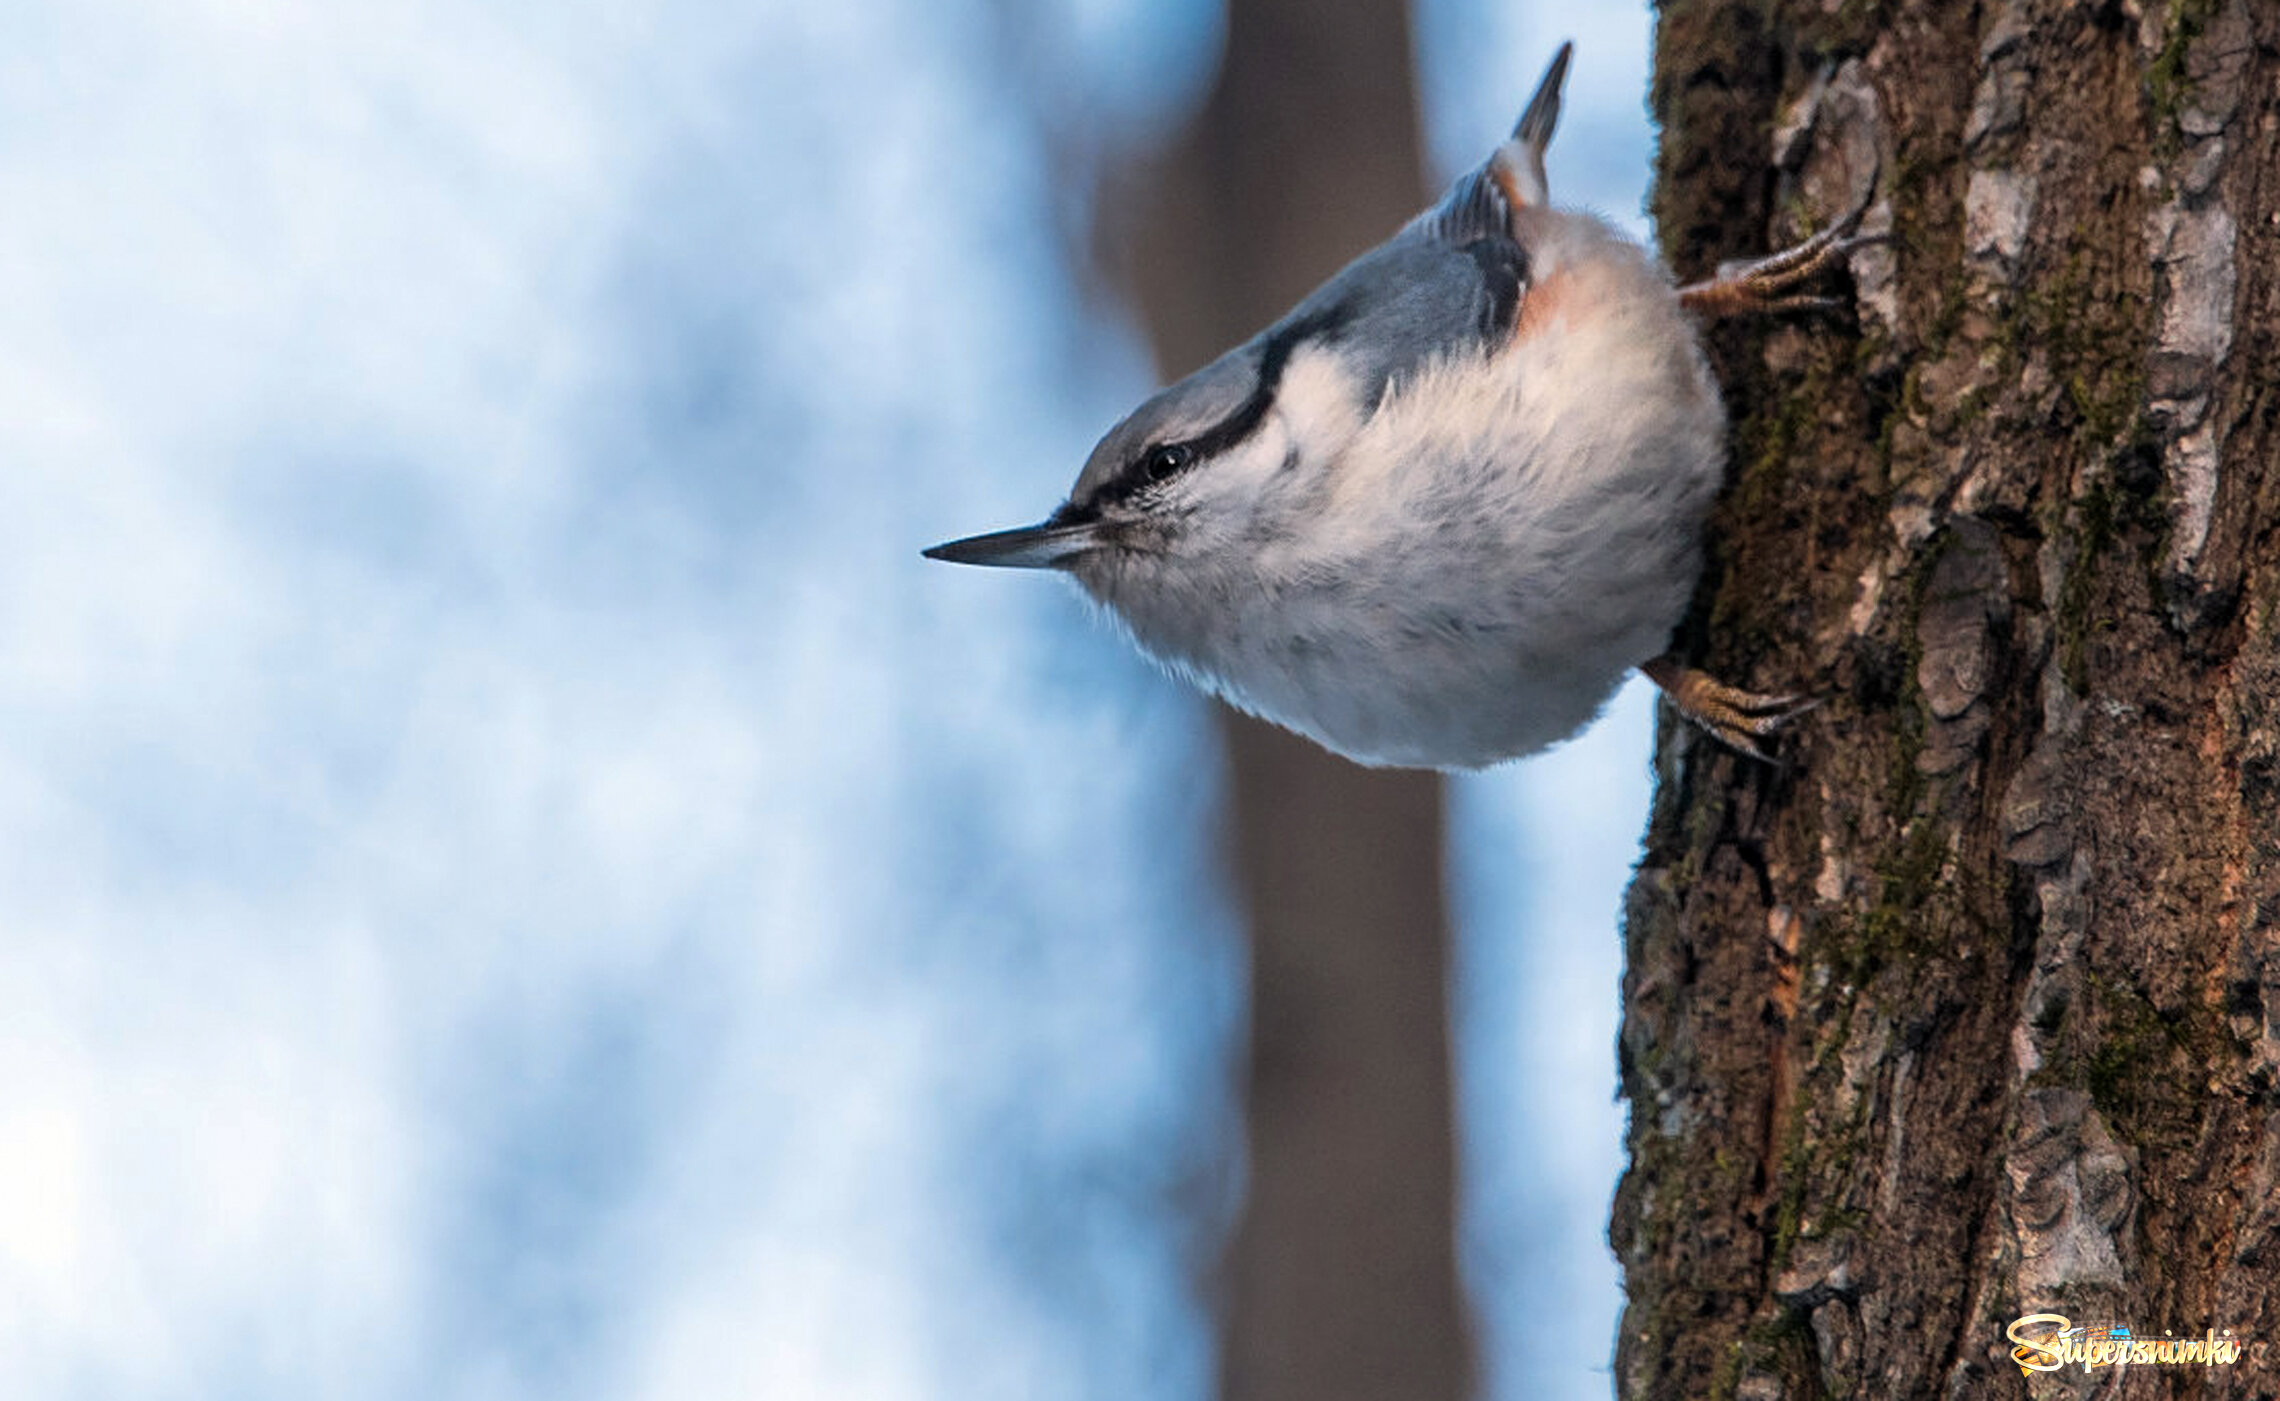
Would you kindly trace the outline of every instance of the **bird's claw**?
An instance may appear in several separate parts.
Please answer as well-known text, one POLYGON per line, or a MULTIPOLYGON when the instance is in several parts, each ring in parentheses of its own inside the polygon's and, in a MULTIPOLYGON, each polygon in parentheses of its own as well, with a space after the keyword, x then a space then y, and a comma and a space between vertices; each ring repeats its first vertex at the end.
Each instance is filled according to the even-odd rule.
POLYGON ((1860 234, 1857 228, 1873 201, 1877 183, 1872 174, 1855 203, 1839 220, 1795 245, 1751 262, 1722 268, 1714 278, 1679 289, 1681 305, 1711 318, 1744 313, 1765 314, 1804 310, 1837 309, 1845 304, 1841 298, 1794 293, 1830 267, 1845 262, 1855 251, 1889 242, 1888 232, 1860 234))
POLYGON ((1665 693, 1682 716, 1724 746, 1744 756, 1770 764, 1779 763, 1772 748, 1780 732, 1794 719, 1819 705, 1819 699, 1801 694, 1760 694, 1733 687, 1666 655, 1645 663, 1640 670, 1665 693))

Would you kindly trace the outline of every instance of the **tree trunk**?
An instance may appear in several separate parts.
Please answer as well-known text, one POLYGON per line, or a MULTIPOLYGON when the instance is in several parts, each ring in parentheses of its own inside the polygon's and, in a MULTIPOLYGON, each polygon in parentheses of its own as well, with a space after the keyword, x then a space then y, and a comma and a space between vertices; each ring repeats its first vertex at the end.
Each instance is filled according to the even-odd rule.
POLYGON ((1667 257, 1684 278, 1782 243, 1839 210, 1874 169, 1891 246, 1854 258, 1859 316, 1721 328, 1712 340, 1733 415, 1733 475, 1685 648, 1717 676, 1764 691, 1808 687, 1826 702, 1796 725, 1786 769, 1750 764, 1665 724, 1647 847, 1628 901, 1622 1077, 1632 1119, 1612 1235, 1628 1279, 1616 1383, 1625 1398, 2148 1396, 2273 1397, 2280 1379, 2280 543, 2280 141, 2280 8, 2237 0, 2014 0, 2007 4, 1672 0, 1662 8, 1653 106, 1664 128, 1656 211, 1667 257), (2038 1373, 2022 1388, 2005 1327, 2036 1311, 2148 1332, 2264 1338, 2235 1365, 2038 1373))
MULTIPOLYGON (((1231 854, 1249 930, 1251 1014, 1245 1085, 1246 1196, 1220 1270, 1220 1394, 1232 1401, 1454 1401, 1468 1392, 1472 1364, 1455 1258, 1456 1183, 1441 784, 1434 774, 1364 770, 1262 723, 1222 710, 1230 792, 1231 854)), ((1142 195, 1111 217, 1108 234, 1136 231, 1117 251, 1168 376, 1183 374, 1261 329, 1346 261, 1388 235, 1425 203, 1406 6, 1397 0, 1231 0, 1225 53, 1210 98, 1142 195)))

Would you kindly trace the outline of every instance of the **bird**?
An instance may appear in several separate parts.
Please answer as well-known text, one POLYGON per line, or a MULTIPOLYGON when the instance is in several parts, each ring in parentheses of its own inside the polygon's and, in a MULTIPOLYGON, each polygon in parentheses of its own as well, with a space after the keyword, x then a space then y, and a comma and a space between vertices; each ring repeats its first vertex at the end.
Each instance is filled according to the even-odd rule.
POLYGON ((1587 727, 1630 672, 1641 671, 1720 744, 1771 762, 1777 736, 1812 700, 1726 686, 1669 650, 1703 568, 1705 522, 1726 471, 1726 417, 1697 318, 1834 305, 1797 290, 1867 240, 1854 233, 1869 198, 1799 245, 1681 288, 1647 250, 1595 214, 1551 204, 1545 168, 1573 46, 1561 45, 1508 139, 1432 206, 1334 275, 1271 326, 1143 402, 1098 441, 1065 500, 1040 523, 948 541, 922 551, 940 562, 1064 572, 1120 622, 1143 651, 1224 700, 1364 765, 1466 770, 1538 752, 1587 727))

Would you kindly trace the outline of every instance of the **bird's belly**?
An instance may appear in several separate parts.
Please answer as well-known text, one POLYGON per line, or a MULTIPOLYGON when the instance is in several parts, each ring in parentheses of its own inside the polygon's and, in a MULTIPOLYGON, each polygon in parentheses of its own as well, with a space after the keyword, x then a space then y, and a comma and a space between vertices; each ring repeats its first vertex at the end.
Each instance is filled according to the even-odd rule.
POLYGON ((1453 522, 1416 547, 1380 551, 1290 574, 1249 592, 1249 603, 1219 614, 1232 625, 1212 633, 1194 664, 1234 702, 1362 763, 1469 769, 1540 751, 1588 725, 1631 669, 1665 651, 1691 596, 1700 561, 1696 504, 1663 505, 1636 526, 1601 509, 1586 510, 1578 527, 1508 531, 1453 522))
POLYGON ((1599 645, 1547 654, 1503 629, 1449 630, 1416 635, 1328 637, 1296 631, 1259 648, 1241 661, 1212 668, 1212 678, 1230 701, 1363 764, 1442 768, 1476 768, 1539 751, 1577 732, 1592 720, 1631 668, 1658 652, 1669 627, 1665 624, 1603 639, 1599 645))
POLYGON ((1614 413, 1579 391, 1528 402, 1583 354, 1569 334, 1565 358, 1533 342, 1540 364, 1496 362, 1520 399, 1483 418, 1460 390, 1430 376, 1379 411, 1369 440, 1341 456, 1322 496, 1267 522, 1231 546, 1208 588, 1182 597, 1141 590, 1112 599, 1145 647, 1196 675, 1233 702, 1364 764, 1474 768, 1545 749, 1588 725, 1630 669, 1665 651, 1699 576, 1701 525, 1723 470, 1718 399, 1698 355, 1602 354, 1592 362, 1646 408, 1614 413))

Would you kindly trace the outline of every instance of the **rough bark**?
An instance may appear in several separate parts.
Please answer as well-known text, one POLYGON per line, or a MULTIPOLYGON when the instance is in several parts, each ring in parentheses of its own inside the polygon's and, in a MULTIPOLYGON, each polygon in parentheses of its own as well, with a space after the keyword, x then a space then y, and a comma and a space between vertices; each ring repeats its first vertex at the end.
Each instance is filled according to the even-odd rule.
MULTIPOLYGON (((1249 926, 1251 1018, 1244 1078, 1246 1195, 1214 1289, 1221 1302, 1220 1394, 1232 1401, 1429 1401, 1466 1395, 1472 1365, 1455 1259, 1455 1155, 1447 989, 1449 932, 1443 897, 1443 797, 1436 775, 1363 770, 1281 731, 1223 710, 1232 865, 1249 926)), ((1349 258, 1388 235, 1425 202, 1405 6, 1396 0, 1231 0, 1225 53, 1209 100, 1136 198, 1125 200, 1106 228, 1168 375, 1182 375, 1263 327, 1349 258)))
POLYGON ((1655 212, 1667 255, 1682 276, 1787 241, 1878 168, 1890 249, 1857 259, 1858 319, 1721 328, 1714 346, 1734 417, 1732 478, 1686 649, 1717 675, 1759 689, 1812 688, 1827 701, 1796 727, 1786 770, 1749 765, 1665 724, 1647 849, 1628 901, 1622 1079, 1633 1117, 1612 1232, 1630 1294, 1616 1355, 1623 1397, 2263 1396, 2280 1389, 2280 599, 2280 8, 2237 0, 1966 3, 1671 0, 1662 7, 1653 106, 1665 129, 1655 212), (2196 1335, 2211 1327, 2263 1340, 2238 1366, 2021 1375, 2002 1335, 2011 1319, 2038 1310, 2196 1335))

